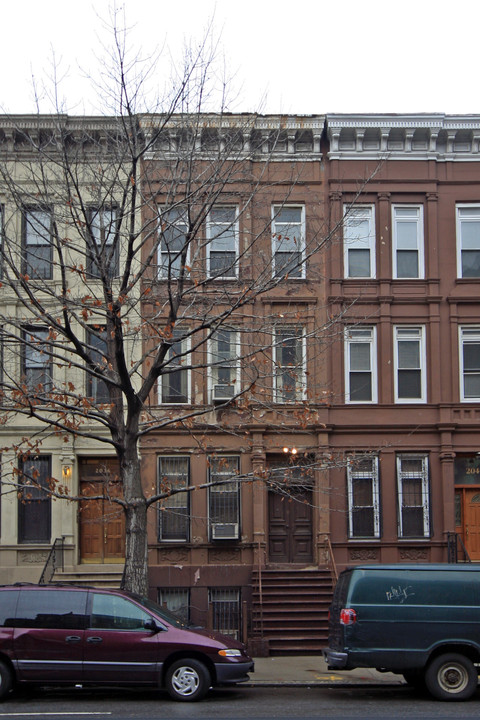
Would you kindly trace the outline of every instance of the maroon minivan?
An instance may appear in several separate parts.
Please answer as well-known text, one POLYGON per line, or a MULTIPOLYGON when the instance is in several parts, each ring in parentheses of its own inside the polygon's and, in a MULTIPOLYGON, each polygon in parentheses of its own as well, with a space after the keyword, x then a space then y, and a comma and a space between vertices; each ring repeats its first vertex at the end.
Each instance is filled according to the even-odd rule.
POLYGON ((115 684, 152 685, 165 688, 174 700, 191 701, 202 699, 211 686, 239 683, 248 680, 247 673, 254 670, 253 662, 240 642, 222 635, 188 626, 149 600, 118 590, 64 586, 25 585, 0 586, 0 698, 4 698, 15 683, 57 684, 115 684))

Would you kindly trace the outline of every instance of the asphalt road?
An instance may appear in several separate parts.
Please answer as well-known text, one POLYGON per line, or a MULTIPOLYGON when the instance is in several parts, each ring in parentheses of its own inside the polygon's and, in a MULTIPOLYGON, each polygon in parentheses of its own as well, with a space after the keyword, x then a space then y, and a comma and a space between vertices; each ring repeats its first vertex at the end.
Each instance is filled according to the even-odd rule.
POLYGON ((0 719, 59 720, 175 720, 189 719, 194 720, 294 720, 361 720, 407 718, 414 720, 436 720, 478 718, 480 714, 480 690, 472 701, 464 703, 441 703, 416 693, 406 686, 360 687, 288 687, 252 688, 240 687, 212 690, 204 701, 197 703, 178 703, 171 700, 165 693, 148 690, 48 690, 40 689, 14 694, 0 706, 0 719))

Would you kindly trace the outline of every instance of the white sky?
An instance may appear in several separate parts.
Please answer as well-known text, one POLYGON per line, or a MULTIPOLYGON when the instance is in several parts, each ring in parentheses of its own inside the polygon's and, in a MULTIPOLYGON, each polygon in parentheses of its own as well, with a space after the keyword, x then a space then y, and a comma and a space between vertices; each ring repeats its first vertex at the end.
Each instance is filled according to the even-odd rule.
MULTIPOLYGON (((235 73, 239 96, 231 110, 302 114, 334 112, 444 112, 452 114, 480 113, 479 93, 477 88, 480 0, 457 0, 453 3, 424 0, 295 0, 122 0, 117 0, 117 6, 125 5, 128 23, 136 26, 130 35, 131 44, 145 51, 167 44, 173 54, 178 52, 185 39, 202 37, 209 19, 214 15, 215 34, 220 37, 229 70, 235 73)), ((96 74, 94 55, 99 50, 99 37, 107 38, 98 16, 107 18, 111 0, 88 0, 2 0, 2 18, 0 108, 11 113, 33 112, 32 73, 39 82, 48 74, 52 49, 68 71, 64 89, 71 112, 101 113, 102 107, 91 105, 88 85, 77 72, 79 66, 96 74)))

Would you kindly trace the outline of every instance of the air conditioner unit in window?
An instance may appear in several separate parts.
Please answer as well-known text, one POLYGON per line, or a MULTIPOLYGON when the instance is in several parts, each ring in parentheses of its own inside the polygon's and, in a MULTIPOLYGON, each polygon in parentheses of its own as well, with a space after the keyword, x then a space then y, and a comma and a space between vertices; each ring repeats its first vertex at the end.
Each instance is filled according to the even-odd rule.
POLYGON ((238 533, 239 527, 238 523, 213 523, 211 526, 211 535, 213 540, 224 539, 238 539, 238 533))
POLYGON ((235 394, 235 390, 233 385, 218 384, 213 386, 213 402, 219 403, 223 402, 227 402, 233 398, 235 394))

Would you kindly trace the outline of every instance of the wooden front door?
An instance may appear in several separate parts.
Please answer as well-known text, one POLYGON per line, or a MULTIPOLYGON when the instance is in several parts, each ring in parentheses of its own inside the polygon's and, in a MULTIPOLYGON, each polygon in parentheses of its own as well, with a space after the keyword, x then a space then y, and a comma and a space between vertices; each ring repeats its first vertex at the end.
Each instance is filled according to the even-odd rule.
POLYGON ((273 563, 297 563, 308 564, 313 561, 312 516, 312 490, 297 487, 290 489, 289 496, 274 492, 269 492, 269 561, 273 563))
POLYGON ((99 563, 110 563, 123 562, 125 554, 125 519, 122 507, 111 499, 122 495, 122 489, 118 474, 118 465, 116 461, 103 458, 89 458, 80 461, 80 492, 85 498, 102 496, 100 499, 81 501, 79 514, 80 538, 80 562, 99 563))
POLYGON ((472 561, 480 561, 480 488, 465 488, 456 492, 461 493, 461 500, 462 510, 460 516, 461 525, 456 528, 457 531, 461 536, 469 556, 472 561))

